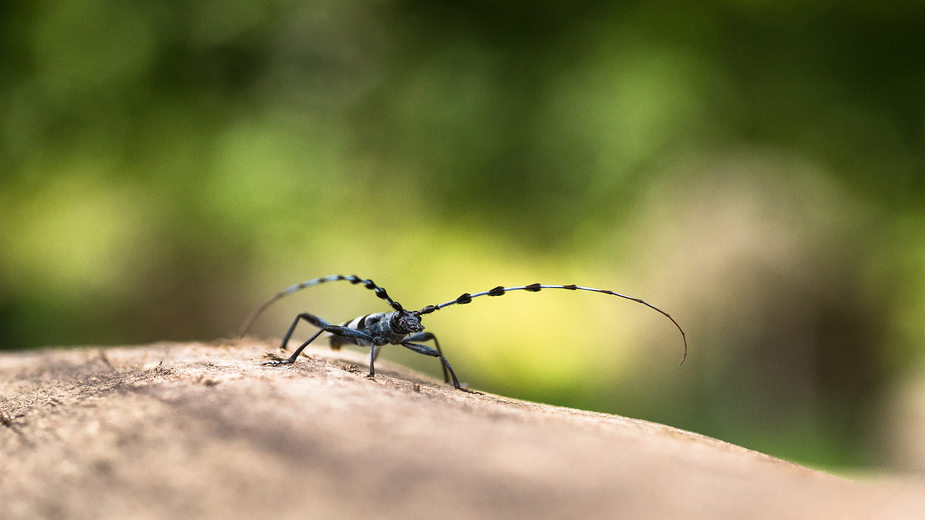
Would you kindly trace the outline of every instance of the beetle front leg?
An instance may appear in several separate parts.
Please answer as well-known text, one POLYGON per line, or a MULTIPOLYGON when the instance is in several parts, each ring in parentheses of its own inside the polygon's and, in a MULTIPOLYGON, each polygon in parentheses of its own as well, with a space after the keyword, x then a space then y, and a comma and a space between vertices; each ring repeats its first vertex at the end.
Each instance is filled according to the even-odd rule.
POLYGON ((451 366, 446 358, 436 350, 425 345, 408 342, 407 340, 400 343, 403 346, 415 352, 434 357, 439 357, 449 372, 452 378, 452 385, 458 390, 471 393, 479 393, 461 386, 451 366))
MULTIPOLYGON (((407 336, 404 341, 413 342, 421 342, 431 340, 433 340, 435 344, 437 353, 442 357, 443 357, 439 343, 435 335, 429 332, 421 332, 407 336)), ((445 365, 441 363, 445 383, 449 383, 450 379, 449 374, 445 365)))

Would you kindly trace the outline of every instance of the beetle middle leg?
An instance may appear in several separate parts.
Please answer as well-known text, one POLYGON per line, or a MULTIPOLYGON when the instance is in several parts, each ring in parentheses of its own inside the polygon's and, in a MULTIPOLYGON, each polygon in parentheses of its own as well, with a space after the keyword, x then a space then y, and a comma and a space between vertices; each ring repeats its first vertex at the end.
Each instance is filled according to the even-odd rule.
POLYGON ((263 363, 263 365, 273 366, 294 363, 303 350, 313 341, 325 331, 334 335, 346 338, 351 342, 357 344, 361 341, 372 342, 373 338, 367 333, 354 329, 337 325, 333 325, 321 318, 307 313, 302 313, 297 316, 283 340, 281 347, 282 350, 286 350, 287 344, 299 320, 304 320, 320 328, 313 336, 301 344, 287 360, 272 361, 263 363))

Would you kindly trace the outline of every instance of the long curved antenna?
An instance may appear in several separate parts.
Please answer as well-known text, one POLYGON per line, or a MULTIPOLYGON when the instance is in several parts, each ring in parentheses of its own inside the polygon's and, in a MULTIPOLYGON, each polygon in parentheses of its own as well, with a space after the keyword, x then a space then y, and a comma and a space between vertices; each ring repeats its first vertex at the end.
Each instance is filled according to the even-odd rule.
POLYGON ((639 303, 657 311, 671 320, 681 333, 684 346, 684 353, 680 365, 686 360, 688 350, 685 333, 679 324, 666 312, 640 299, 608 290, 572 285, 544 285, 536 283, 527 286, 505 287, 499 286, 487 291, 473 294, 465 293, 454 300, 437 305, 429 305, 415 313, 419 315, 428 314, 446 307, 457 304, 461 305, 470 303, 474 297, 486 296, 500 296, 512 291, 523 290, 531 292, 538 292, 543 289, 553 289, 582 290, 612 295, 639 303))
POLYGON ((249 315, 242 326, 239 332, 239 337, 243 337, 254 321, 258 318, 261 313, 278 300, 288 295, 303 289, 328 282, 345 280, 353 284, 363 284, 365 288, 375 291, 376 296, 387 301, 395 311, 402 311, 403 309, 401 305, 390 298, 385 289, 377 285, 370 279, 363 279, 355 275, 343 276, 345 275, 332 275, 326 277, 316 278, 297 284, 291 286, 278 293, 264 303, 249 315))

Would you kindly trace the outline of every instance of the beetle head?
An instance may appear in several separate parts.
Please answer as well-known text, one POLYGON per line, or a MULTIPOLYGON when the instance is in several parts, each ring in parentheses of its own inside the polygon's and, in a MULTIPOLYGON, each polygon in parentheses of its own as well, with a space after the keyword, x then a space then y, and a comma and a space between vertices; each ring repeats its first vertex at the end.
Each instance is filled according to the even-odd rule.
POLYGON ((424 330, 424 327, 421 322, 420 316, 415 313, 401 310, 394 317, 391 325, 394 331, 403 334, 411 334, 420 332, 424 330))

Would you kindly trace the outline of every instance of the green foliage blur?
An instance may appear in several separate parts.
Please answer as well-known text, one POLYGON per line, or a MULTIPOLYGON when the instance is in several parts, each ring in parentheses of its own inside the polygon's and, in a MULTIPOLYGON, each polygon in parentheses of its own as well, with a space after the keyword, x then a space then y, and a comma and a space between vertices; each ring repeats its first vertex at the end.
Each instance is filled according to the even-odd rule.
MULTIPOLYGON (((0 4, 0 349, 231 338, 251 309, 286 285, 337 272, 373 278, 409 309, 449 301, 462 293, 536 282, 597 286, 642 298, 669 312, 687 330, 691 355, 681 367, 681 337, 666 318, 640 305, 604 295, 563 291, 521 292, 443 310, 425 318, 462 380, 479 389, 516 397, 664 422, 813 466, 846 470, 904 466, 916 445, 895 428, 898 387, 925 374, 925 4, 917 2, 664 1, 630 2, 357 1, 231 0, 140 2, 117 0, 9 1, 0 4)), ((337 322, 387 308, 367 290, 330 283, 292 296, 266 312, 251 333, 278 338, 300 310, 337 322)), ((439 375, 435 360, 390 348, 384 356, 439 375)))

